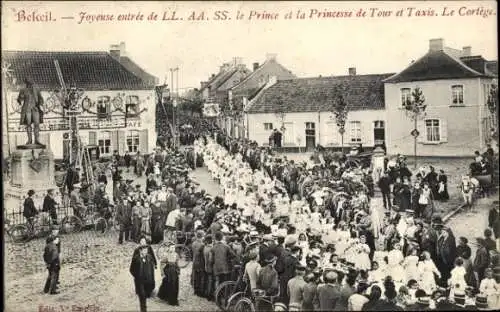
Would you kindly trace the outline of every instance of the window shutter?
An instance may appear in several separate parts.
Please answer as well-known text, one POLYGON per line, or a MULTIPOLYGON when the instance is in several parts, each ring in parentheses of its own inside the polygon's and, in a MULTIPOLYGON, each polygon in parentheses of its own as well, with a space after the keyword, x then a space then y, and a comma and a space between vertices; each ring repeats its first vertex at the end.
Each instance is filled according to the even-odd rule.
POLYGON ((141 154, 147 154, 148 152, 148 130, 146 129, 139 131, 139 150, 141 154))
POLYGON ((119 144, 118 130, 114 130, 116 131, 111 132, 111 146, 112 148, 111 153, 114 153, 115 150, 119 150, 119 144))
MULTIPOLYGON (((417 138, 417 142, 422 143, 426 141, 426 137, 425 120, 418 120, 417 123, 417 129, 419 133, 419 135, 417 138)), ((410 135, 410 134, 411 133, 407 134, 410 135)))
POLYGON ((97 139, 96 132, 92 131, 89 131, 89 145, 97 145, 97 139))
POLYGON ((119 130, 117 131, 118 135, 119 154, 122 155, 125 153, 126 148, 126 144, 125 131, 121 130, 119 130))
POLYGON ((447 132, 447 121, 448 120, 442 119, 439 120, 440 126, 440 142, 446 142, 448 141, 447 132))

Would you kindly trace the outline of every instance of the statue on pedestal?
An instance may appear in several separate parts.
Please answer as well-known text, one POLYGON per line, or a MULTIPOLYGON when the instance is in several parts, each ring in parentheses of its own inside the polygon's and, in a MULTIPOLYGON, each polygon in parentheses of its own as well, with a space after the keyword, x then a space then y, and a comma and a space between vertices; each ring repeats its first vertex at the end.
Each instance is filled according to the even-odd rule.
POLYGON ((43 148, 46 146, 40 142, 39 138, 40 128, 40 124, 43 123, 43 115, 42 106, 44 101, 40 91, 34 85, 31 79, 27 78, 24 80, 25 86, 19 93, 17 101, 22 106, 20 124, 26 126, 26 128, 28 139, 27 144, 19 148, 43 148), (34 145, 33 142, 33 131, 34 133, 34 145))

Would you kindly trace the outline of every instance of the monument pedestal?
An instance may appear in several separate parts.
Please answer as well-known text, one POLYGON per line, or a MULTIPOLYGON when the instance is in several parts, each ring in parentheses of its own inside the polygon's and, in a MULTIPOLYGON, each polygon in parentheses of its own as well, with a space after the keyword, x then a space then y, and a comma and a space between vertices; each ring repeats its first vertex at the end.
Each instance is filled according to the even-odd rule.
POLYGON ((36 195, 36 199, 41 198, 45 195, 47 190, 53 188, 57 188, 55 181, 54 162, 54 157, 52 152, 49 147, 32 146, 19 146, 11 155, 11 175, 9 183, 5 185, 5 190, 4 195, 6 198, 21 199, 25 198, 30 189, 34 190, 36 195))

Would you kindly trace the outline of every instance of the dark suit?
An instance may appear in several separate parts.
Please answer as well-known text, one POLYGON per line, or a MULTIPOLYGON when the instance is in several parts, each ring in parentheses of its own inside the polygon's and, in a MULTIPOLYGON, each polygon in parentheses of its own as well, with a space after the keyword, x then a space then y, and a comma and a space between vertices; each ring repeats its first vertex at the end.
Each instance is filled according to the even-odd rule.
POLYGON ((334 311, 336 307, 338 301, 341 295, 339 286, 335 284, 320 284, 317 289, 317 301, 319 305, 315 310, 324 311, 334 311))
POLYGON ((223 282, 227 281, 230 277, 231 269, 231 262, 235 255, 229 246, 222 242, 215 242, 212 248, 213 258, 214 263, 213 264, 213 273, 215 277, 215 284, 216 282, 215 289, 223 282))
POLYGON ((299 262, 298 259, 293 256, 289 251, 285 251, 285 253, 281 255, 282 261, 280 261, 280 265, 278 268, 278 261, 276 264, 276 269, 279 275, 280 293, 280 299, 279 301, 288 305, 289 303, 289 297, 287 289, 288 287, 288 281, 294 277, 295 275, 296 268, 299 262))
POLYGON ((498 209, 494 208, 489 211, 488 220, 488 224, 490 228, 492 228, 493 231, 496 239, 500 238, 500 214, 498 209))
POLYGON ((140 312, 146 312, 146 299, 150 297, 152 292, 155 287, 154 273, 155 269, 155 264, 154 260, 149 253, 143 258, 134 251, 130 267, 130 274, 134 277, 134 281, 136 293, 139 297, 140 305, 140 312))
POLYGON ((436 265, 442 275, 442 279, 441 279, 443 286, 446 286, 448 278, 450 278, 450 273, 453 267, 456 256, 456 245, 454 237, 450 234, 445 238, 442 236, 439 237, 437 243, 437 258, 436 265))
POLYGON ((48 212, 53 223, 53 224, 57 224, 57 205, 56 201, 51 197, 52 196, 46 195, 44 199, 42 212, 48 212))
POLYGON ((47 244, 44 251, 44 260, 46 264, 48 271, 48 276, 44 288, 44 293, 55 293, 56 291, 57 284, 59 277, 60 266, 60 262, 58 246, 52 242, 47 244))

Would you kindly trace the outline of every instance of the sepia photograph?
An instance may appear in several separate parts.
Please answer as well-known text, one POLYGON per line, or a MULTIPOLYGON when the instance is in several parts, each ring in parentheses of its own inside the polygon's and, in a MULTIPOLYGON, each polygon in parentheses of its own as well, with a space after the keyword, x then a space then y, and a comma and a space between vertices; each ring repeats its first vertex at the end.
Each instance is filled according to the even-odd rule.
POLYGON ((4 312, 102 312, 191 311, 248 312, 293 311, 396 311, 500 310, 500 244, 497 1, 1 1, 3 231, 4 312))

